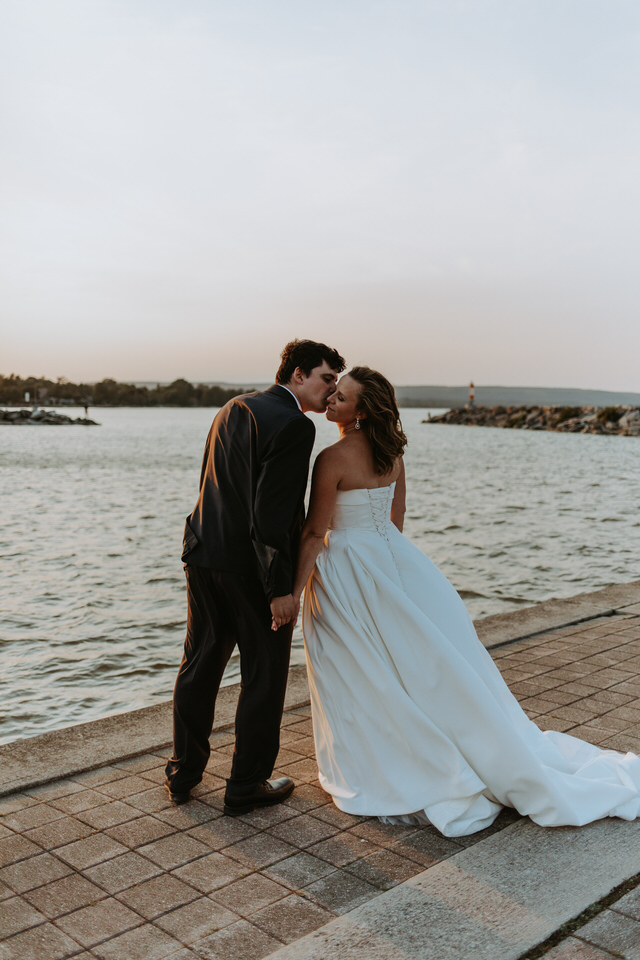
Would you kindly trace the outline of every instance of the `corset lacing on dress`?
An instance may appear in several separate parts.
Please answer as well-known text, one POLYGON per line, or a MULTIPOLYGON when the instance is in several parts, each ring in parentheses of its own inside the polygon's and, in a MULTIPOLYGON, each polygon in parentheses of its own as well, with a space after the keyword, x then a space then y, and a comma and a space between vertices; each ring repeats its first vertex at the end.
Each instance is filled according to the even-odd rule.
POLYGON ((402 588, 406 591, 398 564, 391 543, 389 535, 389 527, 392 521, 390 519, 390 507, 392 499, 393 489, 395 485, 394 483, 389 490, 389 495, 386 497, 374 497, 372 493, 372 489, 366 489, 367 494, 369 501, 372 519, 378 534, 385 540, 397 571, 402 588))

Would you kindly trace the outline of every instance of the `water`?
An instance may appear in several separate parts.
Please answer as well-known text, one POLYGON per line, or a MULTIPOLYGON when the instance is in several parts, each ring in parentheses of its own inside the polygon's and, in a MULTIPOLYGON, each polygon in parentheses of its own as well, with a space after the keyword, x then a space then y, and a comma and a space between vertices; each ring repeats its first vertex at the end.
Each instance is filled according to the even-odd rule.
MULTIPOLYGON (((169 699, 181 655, 185 624, 185 591, 180 552, 184 519, 195 503, 202 450, 213 412, 207 409, 115 409, 92 411, 102 427, 0 427, 0 472, 3 508, 0 523, 1 584, 0 647, 2 653, 0 743, 169 699)), ((640 578, 640 438, 571 435, 421 424, 425 410, 407 409, 401 412, 410 443, 407 453, 408 508, 405 532, 444 570, 460 592, 474 618, 640 578)), ((336 428, 319 416, 316 451, 337 438, 336 428)), ((303 662, 299 627, 294 637, 293 662, 303 662)), ((226 683, 238 677, 237 659, 229 665, 226 683)))

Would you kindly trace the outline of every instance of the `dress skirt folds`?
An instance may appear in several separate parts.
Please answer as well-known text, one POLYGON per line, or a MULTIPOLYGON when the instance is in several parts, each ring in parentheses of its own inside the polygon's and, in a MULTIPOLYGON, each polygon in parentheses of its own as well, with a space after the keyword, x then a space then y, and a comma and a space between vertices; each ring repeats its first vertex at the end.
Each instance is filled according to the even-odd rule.
POLYGON ((390 511, 394 487, 340 491, 332 525, 305 592, 303 624, 320 783, 342 811, 397 821, 430 822, 447 837, 469 835, 490 825, 504 805, 513 808, 542 826, 581 825, 610 815, 633 820, 640 812, 640 759, 634 754, 621 755, 554 731, 543 732, 527 718, 479 640, 462 600, 438 568, 390 522, 390 511))

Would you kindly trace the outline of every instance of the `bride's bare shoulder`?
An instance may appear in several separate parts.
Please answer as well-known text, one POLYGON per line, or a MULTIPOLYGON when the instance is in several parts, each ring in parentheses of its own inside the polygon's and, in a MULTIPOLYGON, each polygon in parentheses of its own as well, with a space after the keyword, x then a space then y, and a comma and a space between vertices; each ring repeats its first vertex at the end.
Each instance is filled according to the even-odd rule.
POLYGON ((317 455, 315 463, 325 469, 343 462, 345 457, 344 449, 339 440, 337 442, 325 448, 317 455))

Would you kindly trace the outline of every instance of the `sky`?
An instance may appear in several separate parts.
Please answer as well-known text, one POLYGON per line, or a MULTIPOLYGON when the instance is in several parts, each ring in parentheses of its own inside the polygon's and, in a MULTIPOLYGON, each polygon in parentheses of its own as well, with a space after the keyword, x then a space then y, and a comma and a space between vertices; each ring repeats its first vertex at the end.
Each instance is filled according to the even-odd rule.
POLYGON ((339 349, 349 363, 376 366, 397 384, 499 384, 640 391, 640 239, 640 5, 634 0, 98 0, 0 0, 1 243, 0 372, 90 381, 102 379, 269 382, 284 343, 297 336, 321 340, 339 349))

